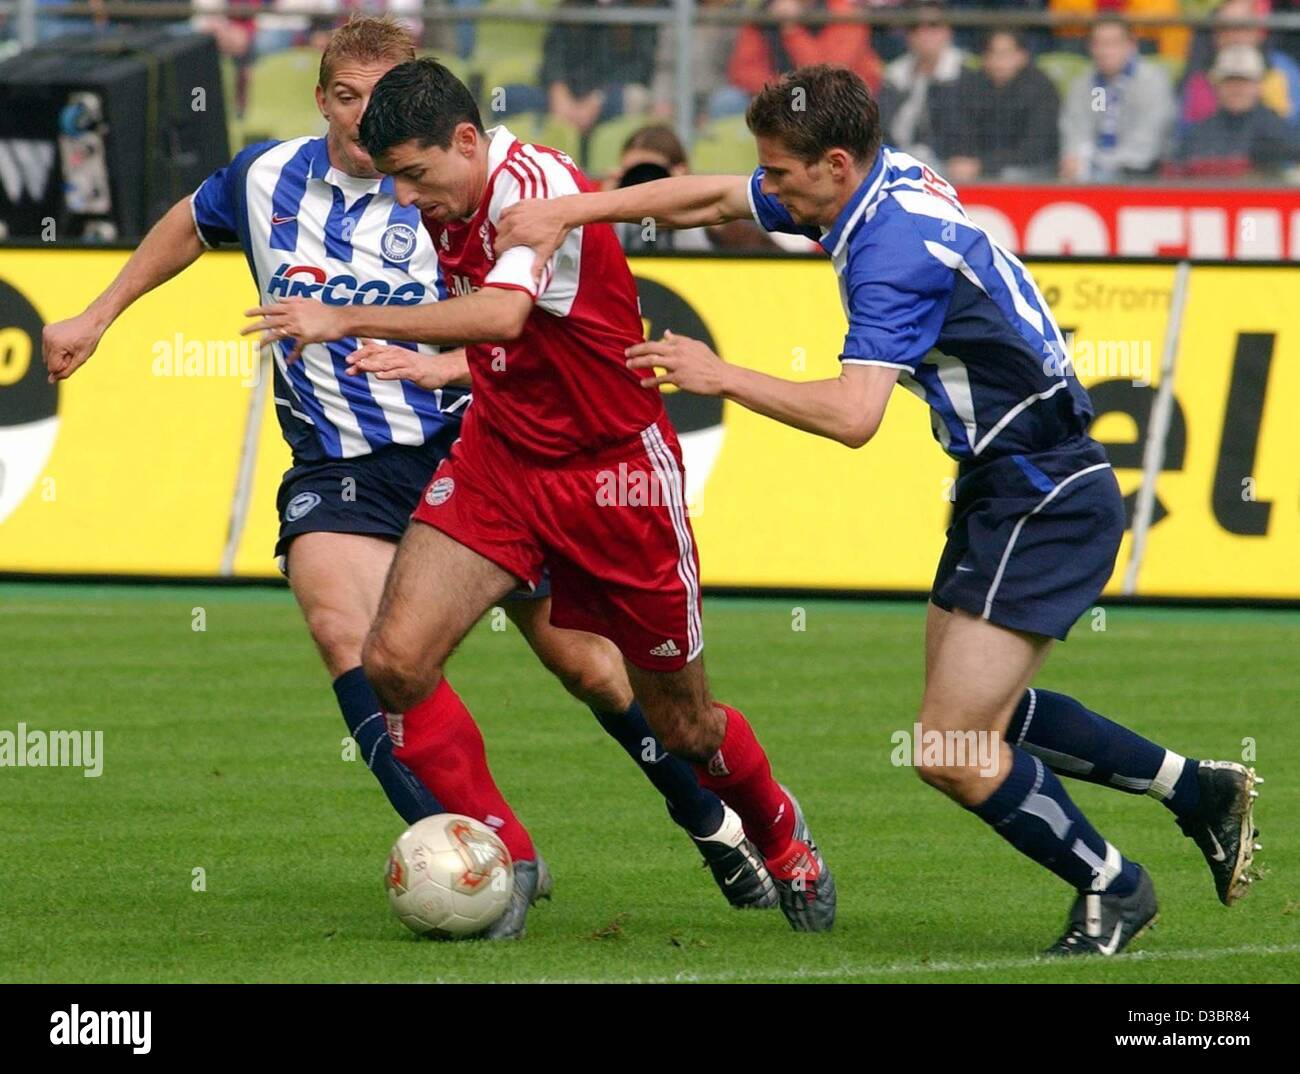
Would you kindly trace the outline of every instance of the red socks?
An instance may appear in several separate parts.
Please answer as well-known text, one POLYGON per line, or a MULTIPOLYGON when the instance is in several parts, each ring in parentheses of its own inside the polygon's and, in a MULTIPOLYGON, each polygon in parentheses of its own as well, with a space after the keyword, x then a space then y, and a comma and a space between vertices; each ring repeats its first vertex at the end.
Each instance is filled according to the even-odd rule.
POLYGON ((772 858, 788 850, 793 834, 795 820, 793 804, 786 793, 772 777, 769 761, 743 714, 731 707, 718 703, 727 720, 722 746, 706 765, 694 764, 701 786, 719 795, 741 818, 747 835, 765 858, 772 858))
POLYGON ((396 757, 405 764, 449 811, 478 819, 496 831, 515 861, 535 859, 536 855, 530 836, 494 782, 488 766, 484 743, 473 717, 444 677, 430 695, 401 715, 385 714, 396 757))

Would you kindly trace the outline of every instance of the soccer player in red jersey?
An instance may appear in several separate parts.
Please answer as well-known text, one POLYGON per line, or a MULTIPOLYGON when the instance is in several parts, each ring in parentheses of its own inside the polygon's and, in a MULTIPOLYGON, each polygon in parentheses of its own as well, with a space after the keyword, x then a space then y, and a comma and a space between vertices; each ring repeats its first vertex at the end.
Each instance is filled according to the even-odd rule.
MULTIPOLYGON (((773 777, 767 757, 742 713, 712 699, 703 666, 698 557, 685 507, 680 447, 657 390, 646 390, 625 363, 625 349, 644 339, 635 283, 610 225, 575 229, 534 279, 532 250, 522 247, 495 255, 495 224, 507 207, 522 199, 556 197, 595 189, 568 157, 548 148, 522 143, 501 126, 485 132, 473 96, 447 69, 428 59, 394 68, 374 87, 360 135, 379 168, 393 176, 398 201, 419 206, 436 248, 450 299, 422 307, 329 306, 307 299, 289 299, 251 311, 261 319, 244 329, 296 346, 351 336, 467 344, 475 400, 451 455, 436 471, 397 552, 363 656, 366 674, 404 740, 418 740, 440 721, 434 690, 448 656, 485 610, 523 583, 531 587, 550 569, 553 625, 607 635, 622 651, 635 695, 664 747, 694 764, 701 780, 740 815, 747 838, 765 859, 792 928, 825 931, 835 920, 835 885, 797 803, 773 777), (620 502, 610 488, 652 488, 649 505, 620 502)), ((350 359, 363 369, 374 351, 365 347, 350 359)))

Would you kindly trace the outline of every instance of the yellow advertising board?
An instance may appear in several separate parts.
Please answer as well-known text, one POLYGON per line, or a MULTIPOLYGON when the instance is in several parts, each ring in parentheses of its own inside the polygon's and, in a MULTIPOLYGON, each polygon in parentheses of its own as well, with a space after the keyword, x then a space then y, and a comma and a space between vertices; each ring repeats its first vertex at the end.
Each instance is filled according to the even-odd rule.
MULTIPOLYGON (((242 255, 212 254, 135 305, 110 331, 90 363, 58 388, 45 382, 39 351, 40 325, 75 314, 109 282, 126 253, 0 249, 0 572, 273 576, 276 488, 289 462, 267 385, 258 385, 256 352, 237 335, 253 290, 242 255), (246 516, 234 510, 242 460, 250 491, 246 516)), ((1136 590, 1139 594, 1300 598, 1300 436, 1281 408, 1300 395, 1300 344, 1287 323, 1285 296, 1300 284, 1300 267, 1197 266, 1192 271, 1174 372, 1172 417, 1136 590)), ((899 390, 877 438, 857 452, 765 420, 731 404, 674 394, 667 402, 687 450, 690 495, 706 585, 927 590, 947 523, 955 467, 934 442, 922 403, 899 390)), ((635 260, 647 330, 656 336, 667 328, 708 339, 726 359, 784 377, 834 377, 844 326, 834 275, 821 260, 647 258, 635 260)), ((1051 262, 1030 265, 1060 324, 1073 333, 1072 357, 1099 410, 1093 434, 1106 445, 1130 503, 1143 479, 1142 465, 1169 327, 1174 265, 1051 262)), ((1109 591, 1118 592, 1132 551, 1127 537, 1109 591)))
POLYGON ((1209 266, 1192 270, 1174 386, 1175 410, 1165 466, 1156 487, 1168 515, 1151 529, 1140 570, 1138 592, 1150 595, 1300 597, 1300 425, 1295 414, 1300 388, 1300 269, 1239 269, 1209 266))

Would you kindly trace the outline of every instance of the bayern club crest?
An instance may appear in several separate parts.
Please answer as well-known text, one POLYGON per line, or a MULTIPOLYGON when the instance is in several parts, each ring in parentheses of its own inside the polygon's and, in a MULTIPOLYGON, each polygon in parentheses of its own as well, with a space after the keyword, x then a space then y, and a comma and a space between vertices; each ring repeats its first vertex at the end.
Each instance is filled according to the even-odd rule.
POLYGON ((417 240, 416 232, 411 226, 399 223, 391 225, 383 232, 380 244, 382 254, 389 261, 401 262, 409 260, 415 248, 417 240))
POLYGON ((446 502, 451 496, 454 490, 454 479, 450 477, 442 477, 436 479, 429 487, 425 496, 426 503, 430 506, 436 507, 446 502))

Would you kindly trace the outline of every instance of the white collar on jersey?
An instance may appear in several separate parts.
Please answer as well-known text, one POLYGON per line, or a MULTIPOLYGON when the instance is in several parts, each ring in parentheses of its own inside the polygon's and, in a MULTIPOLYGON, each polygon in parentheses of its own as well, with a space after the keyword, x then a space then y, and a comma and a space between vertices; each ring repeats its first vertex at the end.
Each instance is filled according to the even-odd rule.
POLYGON ((499 168, 517 139, 504 125, 498 125, 486 130, 485 134, 488 139, 488 172, 489 178, 499 168))
POLYGON ((393 181, 388 175, 373 179, 354 177, 333 166, 329 157, 327 137, 322 137, 317 140, 317 144, 309 165, 308 179, 318 179, 343 191, 349 201, 365 195, 380 192, 393 193, 393 181))

